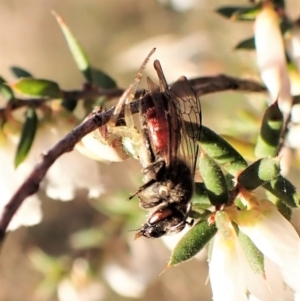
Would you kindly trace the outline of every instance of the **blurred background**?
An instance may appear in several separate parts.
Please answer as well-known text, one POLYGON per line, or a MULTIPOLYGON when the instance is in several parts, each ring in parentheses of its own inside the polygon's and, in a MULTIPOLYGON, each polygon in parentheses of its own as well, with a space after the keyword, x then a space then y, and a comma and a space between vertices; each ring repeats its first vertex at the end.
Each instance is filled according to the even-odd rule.
MULTIPOLYGON (((9 234, 1 253, 0 266, 0 300, 45 300, 49 301, 102 300, 211 300, 206 261, 206 251, 201 252, 197 258, 162 273, 166 267, 170 252, 166 245, 172 246, 178 238, 171 237, 164 240, 152 240, 140 239, 133 242, 134 232, 129 231, 139 228, 145 219, 145 212, 139 209, 136 198, 127 203, 126 198, 141 184, 140 164, 131 159, 121 163, 98 164, 100 197, 89 199, 86 189, 78 189, 72 202, 61 202, 49 198, 43 189, 37 194, 42 201, 43 220, 40 224, 27 228, 23 227, 9 234)), ((218 15, 214 10, 223 5, 244 5, 246 1, 172 0, 147 1, 131 0, 112 0, 108 1, 84 0, 63 1, 55 0, 40 1, 28 0, 0 0, 0 74, 9 81, 14 80, 8 68, 14 65, 28 70, 36 77, 57 81, 64 90, 81 89, 84 81, 73 60, 60 29, 51 13, 52 9, 61 15, 83 47, 94 66, 103 70, 116 80, 119 87, 127 87, 132 81, 142 61, 153 47, 158 48, 152 58, 160 60, 167 79, 170 83, 183 74, 189 78, 225 73, 234 76, 259 80, 254 51, 234 51, 235 44, 253 35, 253 22, 231 22, 218 15)), ((219 133, 234 133, 236 127, 242 127, 242 111, 247 109, 258 116, 265 99, 260 95, 227 92, 202 97, 203 122, 219 133), (237 119, 232 123, 232 109, 237 119)), ((291 18, 300 17, 299 0, 289 0, 286 6, 291 18)), ((76 162, 79 172, 89 177, 89 169, 84 163, 76 162)), ((155 79, 151 62, 144 73, 155 79)), ((66 165, 66 169, 74 163, 71 158, 66 165)), ((57 177, 65 177, 61 172, 57 177)), ((145 88, 145 81, 140 86, 145 88)))

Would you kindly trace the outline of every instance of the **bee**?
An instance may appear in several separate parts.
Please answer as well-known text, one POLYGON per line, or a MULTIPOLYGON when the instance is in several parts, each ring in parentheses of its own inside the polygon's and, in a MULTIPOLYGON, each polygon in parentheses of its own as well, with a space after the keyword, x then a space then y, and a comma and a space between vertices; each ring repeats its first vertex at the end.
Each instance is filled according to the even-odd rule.
POLYGON ((130 104, 134 98, 136 90, 141 80, 143 70, 155 50, 154 48, 149 54, 140 68, 134 81, 122 95, 107 126, 109 134, 113 136, 121 137, 123 145, 132 157, 139 160, 142 166, 143 184, 134 194, 130 196, 129 200, 137 195, 140 207, 150 211, 150 215, 146 223, 139 229, 135 236, 135 240, 142 236, 149 238, 156 238, 177 233, 183 230, 187 224, 193 224, 187 220, 191 209, 191 201, 194 190, 194 179, 199 149, 199 141, 201 126, 201 108, 199 99, 186 77, 182 76, 169 87, 159 61, 155 60, 154 65, 159 81, 159 86, 147 77, 148 91, 144 92, 139 101, 139 124, 136 128, 130 109, 130 104), (122 109, 125 113, 120 126, 120 116, 122 109))
POLYGON ((186 77, 182 76, 173 84, 169 88, 159 61, 155 60, 154 65, 159 81, 159 85, 155 84, 151 79, 147 78, 149 92, 144 95, 140 102, 140 111, 141 133, 144 149, 147 154, 143 156, 146 162, 141 162, 143 166, 144 183, 131 198, 137 194, 141 208, 152 211, 148 220, 136 233, 135 238, 143 236, 149 238, 156 238, 181 232, 189 222, 187 221, 191 206, 191 201, 194 190, 194 179, 199 149, 199 141, 201 126, 201 105, 196 93, 191 86, 186 77))

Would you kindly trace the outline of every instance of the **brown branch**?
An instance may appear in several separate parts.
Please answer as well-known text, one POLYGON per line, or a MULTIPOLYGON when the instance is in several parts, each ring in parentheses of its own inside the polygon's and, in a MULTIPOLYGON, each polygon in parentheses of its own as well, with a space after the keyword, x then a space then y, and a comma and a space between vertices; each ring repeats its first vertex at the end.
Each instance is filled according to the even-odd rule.
POLYGON ((55 145, 47 152, 43 154, 39 162, 35 166, 30 174, 5 206, 0 219, 0 242, 3 241, 7 227, 13 216, 26 197, 27 197, 37 192, 40 184, 50 167, 55 161, 59 157, 64 153, 72 151, 78 141, 87 134, 104 124, 108 121, 112 113, 112 109, 102 114, 96 114, 85 122, 81 124, 74 129, 55 145))
MULTIPOLYGON (((75 128, 56 144, 47 152, 42 154, 40 161, 35 166, 30 174, 5 206, 1 216, 0 217, 0 245, 4 238, 6 230, 12 218, 19 207, 27 197, 37 192, 40 184, 52 164, 64 153, 72 151, 77 143, 86 135, 101 126, 108 122, 112 114, 114 107, 103 113, 97 113, 93 116, 75 128)), ((139 109, 139 101, 136 101, 131 104, 131 110, 132 114, 137 113, 139 109)), ((123 112, 120 113, 120 119, 124 116, 123 112)))
MULTIPOLYGON (((80 90, 66 91, 61 91, 61 99, 72 100, 86 99, 90 98, 94 98, 102 96, 106 96, 109 100, 116 97, 120 97, 124 91, 123 89, 112 89, 108 90, 95 88, 97 89, 80 90)), ((54 100, 51 98, 25 98, 27 99, 13 98, 7 105, 7 107, 0 109, 0 118, 4 116, 8 107, 11 111, 27 106, 34 107, 38 107, 46 102, 54 100)))
MULTIPOLYGON (((48 170, 58 157, 64 153, 72 151, 75 146, 85 135, 108 122, 113 110, 113 108, 106 112, 95 114, 94 116, 78 126, 74 129, 62 139, 47 152, 43 154, 39 162, 35 166, 30 174, 5 206, 0 219, 0 243, 4 240, 6 230, 12 218, 19 207, 27 197, 37 192, 40 184, 48 170)), ((264 92, 265 88, 255 82, 233 78, 224 75, 220 75, 215 77, 206 77, 189 80, 199 96, 214 92, 218 92, 226 90, 235 90, 257 92, 264 92)), ((68 99, 79 99, 89 97, 96 97, 104 95, 108 97, 120 97, 124 91, 120 89, 108 90, 99 90, 79 91, 74 91, 64 92, 63 98, 68 99)), ((25 106, 29 104, 38 106, 42 102, 50 100, 48 99, 41 100, 35 99, 25 100, 17 99, 10 103, 10 109, 16 109, 25 106)), ((132 113, 138 113, 138 101, 131 104, 131 109, 132 113)), ((140 90, 137 95, 142 94, 140 90)), ((3 113, 1 108, 0 115, 3 113)))
POLYGON ((250 92, 266 92, 266 88, 260 84, 256 82, 249 80, 245 80, 236 78, 221 74, 213 77, 202 77, 189 80, 193 88, 199 96, 211 93, 219 92, 227 90, 243 91, 250 92))
MULTIPOLYGON (((253 81, 247 80, 243 80, 225 75, 216 75, 218 76, 206 77, 201 77, 189 80, 189 81, 198 95, 199 96, 211 93, 219 92, 227 90, 243 91, 250 92, 265 92, 266 88, 260 84, 253 81)), ((88 88, 88 89, 68 91, 62 91, 62 99, 77 100, 81 99, 96 98, 101 96, 105 96, 109 99, 120 97, 123 93, 125 89, 118 89, 120 88, 112 89, 88 88)), ((53 100, 50 98, 40 98, 24 99, 16 98, 11 100, 8 104, 10 110, 15 110, 25 106, 39 107, 42 103, 53 100)), ((5 114, 7 107, 5 108, 0 108, 0 118, 5 116, 5 114)), ((138 90, 135 96, 139 97, 143 92, 143 90, 138 90)))

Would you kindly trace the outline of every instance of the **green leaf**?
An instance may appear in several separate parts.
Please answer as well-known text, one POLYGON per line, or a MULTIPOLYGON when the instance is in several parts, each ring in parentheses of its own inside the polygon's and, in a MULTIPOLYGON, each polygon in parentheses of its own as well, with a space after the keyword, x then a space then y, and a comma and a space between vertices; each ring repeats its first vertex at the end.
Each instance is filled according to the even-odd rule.
POLYGON ((291 221, 292 215, 292 208, 288 206, 285 202, 282 201, 272 193, 270 191, 266 191, 266 196, 268 200, 275 204, 279 212, 289 221, 291 221))
POLYGON ((222 134, 221 137, 235 149, 238 153, 243 154, 243 158, 250 161, 254 161, 256 158, 254 155, 254 144, 244 137, 240 137, 231 135, 222 134))
POLYGON ((222 171, 219 165, 205 153, 201 153, 199 161, 199 168, 201 175, 207 191, 207 195, 212 205, 216 206, 228 203, 228 198, 229 198, 226 180, 222 171))
POLYGON ((84 229, 75 233, 71 236, 70 242, 73 248, 78 249, 84 249, 99 248, 105 241, 108 237, 107 232, 103 231, 103 229, 99 227, 95 227, 95 228, 88 229, 84 229))
POLYGON ((61 101, 61 105, 67 110, 71 112, 73 112, 75 109, 77 105, 78 101, 78 99, 64 99, 61 101))
POLYGON ((14 99, 14 95, 12 89, 7 85, 5 80, 1 77, 0 78, 0 93, 3 97, 9 101, 13 100, 14 99))
POLYGON ((177 265, 184 261, 191 259, 194 256, 213 238, 217 231, 215 224, 210 224, 205 220, 198 223, 189 230, 180 240, 177 244, 172 253, 169 261, 168 266, 169 267, 177 265))
POLYGON ((285 0, 273 0, 274 3, 277 7, 278 8, 284 9, 285 7, 285 0))
POLYGON ((26 114, 26 119, 24 124, 23 127, 20 140, 18 146, 14 164, 15 164, 15 168, 16 168, 24 161, 28 154, 31 148, 35 135, 37 129, 38 121, 36 113, 34 109, 32 108, 28 108, 26 114))
POLYGON ((290 19, 285 16, 284 16, 281 21, 280 26, 281 31, 283 35, 289 32, 293 29, 294 24, 293 23, 290 19))
POLYGON ((251 7, 231 6, 227 6, 216 9, 218 10, 216 11, 221 15, 227 18, 229 18, 233 20, 245 21, 254 20, 260 10, 260 6, 251 7))
POLYGON ((283 119, 283 115, 278 106, 278 102, 276 100, 272 105, 268 107, 264 115, 260 132, 255 149, 255 153, 256 157, 260 158, 265 157, 271 157, 276 156, 278 147, 280 140, 281 132, 284 120, 283 119))
POLYGON ((280 173, 280 164, 279 160, 276 156, 275 158, 266 158, 258 160, 250 165, 238 176, 237 181, 238 183, 248 190, 253 190, 264 184, 273 180, 279 177, 280 173))
POLYGON ((252 37, 242 41, 235 46, 234 49, 242 49, 251 50, 255 49, 255 44, 254 37, 252 37))
POLYGON ((264 188, 266 189, 274 195, 289 207, 292 208, 299 208, 300 206, 300 199, 299 195, 298 195, 295 187, 291 182, 280 175, 278 178, 273 180, 268 183, 264 184, 264 188))
POLYGON ((92 72, 90 64, 87 56, 80 44, 74 36, 69 28, 65 23, 61 17, 62 16, 58 15, 55 11, 52 11, 52 13, 56 19, 60 27, 67 42, 70 51, 76 63, 79 70, 81 71, 88 82, 92 82, 92 72))
POLYGON ((265 275, 264 264, 264 257, 262 253, 256 246, 249 237, 240 231, 238 231, 238 238, 250 266, 256 275, 257 274, 263 276, 265 275))
POLYGON ((112 78, 102 71, 96 68, 91 67, 92 79, 92 83, 104 89, 112 89, 117 87, 117 85, 115 81, 112 78))
POLYGON ((236 176, 238 172, 242 170, 247 167, 247 163, 243 157, 227 142, 222 138, 210 129, 204 126, 202 126, 200 138, 200 145, 203 150, 229 173, 234 176, 236 176))
POLYGON ((211 203, 208 197, 206 188, 205 187, 204 183, 200 182, 202 183, 195 183, 195 189, 192 201, 193 207, 194 209, 194 205, 201 206, 202 209, 205 209, 211 207, 211 203))
POLYGON ((31 73, 26 70, 16 66, 11 66, 10 68, 15 77, 20 78, 22 78, 33 77, 31 73))
POLYGON ((46 98, 60 98, 61 96, 61 92, 59 87, 57 83, 52 81, 41 79, 27 78, 23 78, 18 81, 10 86, 13 90, 24 95, 28 96, 46 98))

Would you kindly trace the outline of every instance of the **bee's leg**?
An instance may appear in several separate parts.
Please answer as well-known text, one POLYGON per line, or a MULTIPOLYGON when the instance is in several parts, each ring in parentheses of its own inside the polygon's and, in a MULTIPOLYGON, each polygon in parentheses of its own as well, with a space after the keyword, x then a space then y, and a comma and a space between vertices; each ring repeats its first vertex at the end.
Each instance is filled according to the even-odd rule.
POLYGON ((189 221, 187 221, 187 219, 192 208, 192 205, 190 201, 187 205, 186 210, 186 212, 184 217, 185 223, 191 227, 191 225, 192 227, 194 223, 194 219, 193 219, 189 221))
POLYGON ((125 104, 124 109, 124 115, 125 123, 128 128, 134 128, 134 123, 133 116, 130 109, 130 104, 125 104))
POLYGON ((150 179, 154 179, 159 181, 161 177, 162 174, 165 174, 165 161, 163 160, 159 160, 149 165, 142 170, 143 174, 148 175, 150 179))
POLYGON ((143 169, 143 174, 145 174, 147 182, 144 185, 140 186, 138 190, 132 195, 127 199, 130 200, 141 192, 149 187, 155 183, 160 180, 158 177, 159 172, 164 169, 165 165, 165 163, 162 159, 161 161, 158 161, 150 165, 143 169))
POLYGON ((193 204, 189 203, 186 205, 185 212, 181 212, 183 211, 177 207, 177 210, 181 210, 180 211, 183 215, 182 221, 178 224, 175 226, 171 227, 171 229, 175 229, 179 227, 183 224, 188 224, 186 225, 192 226, 194 224, 194 220, 192 219, 191 221, 187 221, 187 219, 192 207, 192 205, 193 204))
MULTIPOLYGON (((101 143, 105 145, 110 145, 111 143, 116 137, 109 132, 107 124, 104 125, 98 128, 92 132, 94 139, 98 140, 101 143)), ((96 106, 93 110, 88 116, 87 118, 89 118, 93 116, 98 113, 102 113, 107 111, 106 110, 105 108, 100 106, 96 106)))
POLYGON ((151 179, 151 180, 144 184, 145 185, 140 186, 138 190, 127 199, 130 200, 140 193, 141 192, 156 182, 156 180, 155 179, 151 179))

